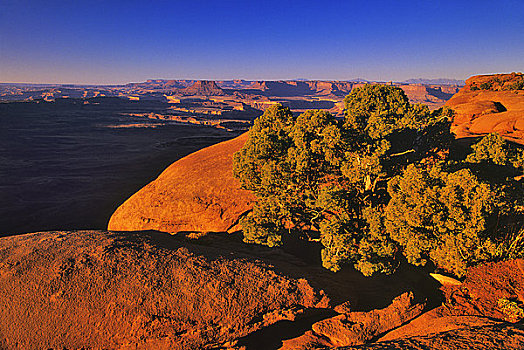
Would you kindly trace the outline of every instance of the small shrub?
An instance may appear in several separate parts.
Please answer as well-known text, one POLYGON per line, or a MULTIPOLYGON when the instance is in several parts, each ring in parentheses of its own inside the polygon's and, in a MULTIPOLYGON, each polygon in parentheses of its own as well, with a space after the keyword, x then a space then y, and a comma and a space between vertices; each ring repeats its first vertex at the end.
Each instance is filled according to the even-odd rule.
POLYGON ((490 162, 494 164, 502 166, 509 165, 513 166, 515 169, 524 170, 524 150, 513 144, 507 142, 497 133, 490 133, 483 137, 482 139, 472 146, 473 152, 466 157, 466 162, 473 163, 477 163, 490 162))
POLYGON ((521 80, 516 82, 511 85, 510 88, 512 90, 524 90, 524 79, 521 80))
POLYGON ((524 258, 524 228, 519 231, 509 233, 504 241, 499 244, 496 249, 496 255, 498 259, 504 260, 509 259, 524 258))
POLYGON ((484 82, 480 84, 480 89, 485 90, 489 90, 493 87, 493 83, 491 82, 484 82))
POLYGON ((498 165, 506 165, 508 160, 508 156, 506 148, 506 143, 502 137, 497 133, 490 133, 485 136, 478 142, 472 146, 473 152, 467 156, 466 161, 472 163, 479 163, 485 161, 490 161, 498 165))
POLYGON ((506 298, 502 298, 498 300, 498 305, 502 312, 507 316, 510 321, 515 322, 516 322, 524 318, 524 309, 518 306, 516 302, 509 300, 506 298))

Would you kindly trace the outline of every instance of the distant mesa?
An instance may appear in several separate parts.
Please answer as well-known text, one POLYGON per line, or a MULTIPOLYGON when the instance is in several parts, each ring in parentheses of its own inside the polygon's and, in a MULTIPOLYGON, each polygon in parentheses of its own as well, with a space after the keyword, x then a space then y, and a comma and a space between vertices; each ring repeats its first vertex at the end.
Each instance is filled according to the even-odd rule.
MULTIPOLYGON (((249 81, 240 79, 216 81, 178 79, 180 80, 150 79, 144 82, 130 83, 124 85, 100 86, 66 85, 67 87, 59 85, 48 85, 0 84, 0 101, 26 101, 43 100, 51 102, 61 98, 70 98, 81 99, 109 96, 136 101, 164 103, 166 100, 183 98, 221 97, 222 103, 243 103, 261 111, 269 105, 279 102, 287 105, 296 112, 303 111, 307 109, 324 109, 336 114, 342 110, 338 107, 334 108, 334 104, 341 103, 343 98, 355 88, 372 82, 360 78, 349 81, 293 80, 267 81, 249 81), (260 103, 265 101, 270 103, 260 103)), ((399 86, 405 90, 412 102, 426 103, 431 109, 440 108, 458 89, 457 85, 420 84, 397 83, 389 82, 394 85, 399 86)))
POLYGON ((250 89, 259 90, 264 92, 268 95, 273 96, 297 96, 310 95, 314 93, 307 82, 297 81, 258 81, 253 83, 250 87, 250 89))
POLYGON ((184 83, 176 80, 168 80, 166 81, 165 82, 165 87, 168 88, 179 88, 179 89, 187 87, 187 84, 182 84, 184 83))
POLYGON ((264 95, 269 96, 291 97, 296 96, 327 96, 342 97, 348 94, 354 86, 354 84, 350 82, 315 81, 261 81, 253 82, 247 89, 262 91, 264 95))
POLYGON ((456 86, 438 85, 406 84, 394 84, 401 88, 406 94, 412 103, 423 103, 427 105, 432 109, 442 107, 444 101, 448 101, 455 93, 459 91, 459 87, 456 86))
POLYGON ((366 79, 362 78, 358 77, 360 78, 355 78, 350 80, 351 82, 362 83, 369 83, 370 81, 366 79))
POLYGON ((465 81, 456 79, 440 78, 431 79, 423 78, 412 78, 414 79, 409 79, 404 81, 404 83, 413 84, 437 85, 452 85, 463 86, 465 85, 465 81))
POLYGON ((201 95, 205 96, 224 95, 224 91, 213 81, 199 80, 192 85, 182 90, 183 93, 189 95, 201 95))

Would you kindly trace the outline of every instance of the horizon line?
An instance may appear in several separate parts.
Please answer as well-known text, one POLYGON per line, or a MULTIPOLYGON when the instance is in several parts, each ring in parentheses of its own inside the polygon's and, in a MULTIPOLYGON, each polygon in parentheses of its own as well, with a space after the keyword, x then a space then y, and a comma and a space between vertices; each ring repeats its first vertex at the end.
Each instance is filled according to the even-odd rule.
MULTIPOLYGON (((436 78, 426 78, 422 77, 410 78, 403 80, 375 80, 358 77, 357 78, 347 79, 313 79, 305 78, 283 79, 248 79, 240 78, 218 79, 202 79, 180 78, 148 78, 142 81, 130 81, 119 83, 92 83, 70 82, 36 82, 4 81, 0 81, 0 84, 5 85, 11 84, 30 85, 66 85, 89 86, 114 86, 138 83, 143 83, 156 80, 163 81, 212 81, 216 82, 225 81, 232 81, 239 80, 251 82, 264 81, 311 81, 334 82, 359 82, 382 83, 386 83, 390 82, 397 83, 404 83, 410 80, 440 80, 463 81, 467 80, 469 78, 462 79, 442 77, 436 78)), ((483 74, 477 74, 471 76, 495 74, 507 74, 505 73, 487 73, 483 74)))

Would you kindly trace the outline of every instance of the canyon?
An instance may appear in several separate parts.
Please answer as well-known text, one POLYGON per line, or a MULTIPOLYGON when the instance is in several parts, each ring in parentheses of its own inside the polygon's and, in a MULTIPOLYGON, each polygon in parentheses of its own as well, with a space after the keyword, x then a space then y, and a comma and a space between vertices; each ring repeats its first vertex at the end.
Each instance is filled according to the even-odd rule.
MULTIPOLYGON (((155 115, 143 115, 154 119, 175 120, 181 122, 199 123, 225 127, 236 126, 246 131, 245 120, 251 120, 261 114, 267 107, 276 103, 281 103, 299 113, 309 109, 321 109, 328 110, 335 115, 342 115, 344 97, 354 88, 373 82, 351 81, 258 81, 232 80, 227 81, 183 80, 162 80, 158 79, 145 82, 111 86, 87 86, 65 85, 54 86, 23 84, 0 84, 0 101, 61 101, 65 99, 81 99, 89 103, 92 98, 115 97, 132 101, 159 104, 166 103, 170 104, 163 112, 155 115)), ((388 82, 388 84, 402 88, 413 103, 425 103, 432 109, 439 108, 457 92, 461 85, 388 82)))
MULTIPOLYGON (((524 262, 521 258, 470 267, 464 280, 429 273, 430 268, 417 268, 404 262, 394 274, 365 277, 351 267, 335 273, 319 267, 320 246, 292 242, 279 249, 243 243, 238 222, 255 200, 252 194, 241 188, 231 171, 233 154, 244 145, 251 121, 272 103, 287 103, 296 114, 308 108, 322 108, 340 116, 343 97, 362 82, 248 82, 240 80, 216 82, 180 80, 154 80, 109 89, 93 97, 64 96, 62 90, 44 98, 41 91, 19 92, 26 100, 35 94, 33 101, 0 104, 3 111, 14 115, 22 110, 41 119, 42 108, 63 109, 60 121, 72 115, 87 117, 113 114, 113 118, 98 120, 110 134, 106 143, 99 146, 106 152, 115 135, 137 138, 137 130, 148 129, 145 138, 157 138, 153 144, 144 141, 130 162, 144 162, 152 151, 178 152, 173 163, 163 154, 164 171, 159 167, 143 181, 143 187, 135 183, 106 216, 107 228, 92 230, 52 229, 48 232, 11 235, 0 239, 0 348, 35 348, 222 349, 315 349, 327 348, 354 349, 520 349, 524 347, 524 315, 519 312, 524 304, 524 262), (502 308, 499 303, 503 299, 515 308, 502 308), (169 132, 178 138, 170 141, 169 132), (89 114, 79 113, 88 108, 89 114)), ((431 109, 445 105, 455 110, 452 128, 457 137, 468 141, 494 131, 514 143, 523 144, 523 90, 503 90, 504 84, 519 81, 521 74, 471 77, 464 87, 411 84, 399 85, 413 102, 429 103, 431 109), (501 88, 474 89, 496 79, 502 81, 501 88)), ((66 203, 67 193, 59 199, 66 203)))

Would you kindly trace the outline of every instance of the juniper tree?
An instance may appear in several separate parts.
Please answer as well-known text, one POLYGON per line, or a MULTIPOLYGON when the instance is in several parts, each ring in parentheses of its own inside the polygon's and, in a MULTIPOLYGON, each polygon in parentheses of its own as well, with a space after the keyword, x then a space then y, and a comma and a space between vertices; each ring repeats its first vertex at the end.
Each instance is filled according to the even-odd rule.
POLYGON ((253 191, 257 198, 254 208, 241 222, 245 241, 273 246, 282 245, 284 235, 293 235, 302 239, 319 241, 323 244, 322 257, 323 266, 337 272, 345 262, 352 264, 365 275, 393 271, 400 255, 404 254, 411 263, 420 265, 430 260, 438 266, 460 275, 468 265, 489 258, 494 246, 488 238, 486 226, 491 216, 502 203, 491 188, 467 169, 441 170, 447 163, 450 144, 453 138, 449 130, 451 111, 446 108, 431 112, 426 106, 410 103, 404 92, 395 86, 367 85, 353 90, 344 100, 346 109, 344 120, 338 120, 326 111, 308 111, 296 117, 288 108, 278 104, 269 108, 255 121, 245 145, 234 157, 234 173, 244 188, 253 191))

